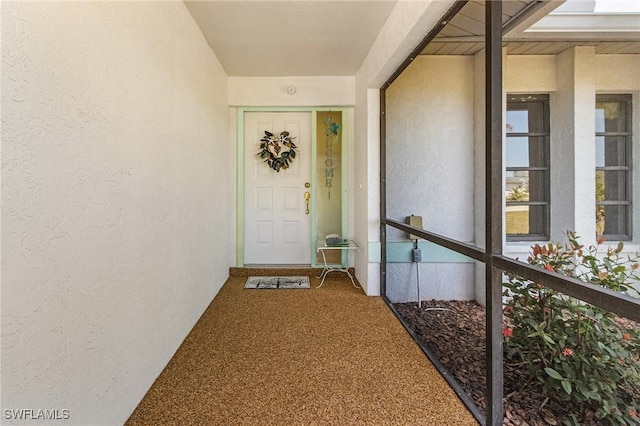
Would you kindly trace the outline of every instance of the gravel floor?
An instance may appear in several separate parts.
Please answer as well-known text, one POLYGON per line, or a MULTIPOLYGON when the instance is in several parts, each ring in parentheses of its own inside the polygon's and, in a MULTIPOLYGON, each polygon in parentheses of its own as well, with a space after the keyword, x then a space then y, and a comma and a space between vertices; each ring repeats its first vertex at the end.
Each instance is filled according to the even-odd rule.
MULTIPOLYGON (((416 302, 394 304, 400 314, 407 320, 413 329, 431 349, 445 367, 484 413, 485 401, 484 395, 486 387, 485 362, 485 309, 474 301, 422 301, 422 309, 418 309, 416 302), (449 309, 447 310, 428 310, 433 307, 449 309)), ((560 401, 547 400, 535 385, 523 383, 517 369, 505 365, 505 425, 560 425, 564 416, 571 407, 560 401)), ((598 425, 593 421, 589 421, 589 413, 583 413, 583 425, 598 425)))
POLYGON ((128 420, 129 425, 371 425, 471 426, 477 422, 400 324, 381 298, 366 296, 362 290, 354 287, 345 274, 330 274, 320 289, 315 270, 262 270, 263 275, 311 275, 311 289, 244 290, 246 275, 257 275, 253 270, 239 271, 227 281, 128 420))

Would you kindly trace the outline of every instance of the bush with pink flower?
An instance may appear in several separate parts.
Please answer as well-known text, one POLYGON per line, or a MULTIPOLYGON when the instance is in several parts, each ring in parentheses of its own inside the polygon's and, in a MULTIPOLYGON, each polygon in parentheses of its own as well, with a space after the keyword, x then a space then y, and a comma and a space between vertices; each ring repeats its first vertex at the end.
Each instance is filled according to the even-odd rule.
MULTIPOLYGON (((536 386, 550 399, 559 399, 566 402, 571 409, 564 419, 566 425, 590 423, 616 425, 638 425, 640 408, 640 335, 638 325, 613 314, 517 276, 509 276, 504 284, 506 305, 504 311, 506 325, 503 331, 506 369, 519 369, 522 375, 523 392, 525 386, 536 386)), ((567 232, 569 242, 565 245, 553 244, 533 246, 528 263, 616 291, 640 296, 636 286, 640 281, 638 274, 640 253, 634 257, 624 256, 622 243, 601 253, 599 251, 603 240, 599 239, 597 245, 586 248, 580 244, 575 233, 567 232)))

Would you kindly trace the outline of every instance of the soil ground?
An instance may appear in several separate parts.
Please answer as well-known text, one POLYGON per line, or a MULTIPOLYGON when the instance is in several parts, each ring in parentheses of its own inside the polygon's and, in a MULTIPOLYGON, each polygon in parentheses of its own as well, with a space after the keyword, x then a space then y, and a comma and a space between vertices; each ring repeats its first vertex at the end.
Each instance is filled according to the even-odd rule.
MULTIPOLYGON (((433 301, 422 301, 422 309, 414 302, 393 305, 438 358, 443 365, 484 413, 486 381, 485 366, 485 308, 473 301, 433 301)), ((560 425, 566 417, 571 406, 562 401, 547 399, 533 383, 524 383, 516 368, 505 364, 504 371, 505 416, 504 425, 560 425)), ((599 424, 593 419, 593 413, 581 413, 581 424, 590 426, 599 424)))

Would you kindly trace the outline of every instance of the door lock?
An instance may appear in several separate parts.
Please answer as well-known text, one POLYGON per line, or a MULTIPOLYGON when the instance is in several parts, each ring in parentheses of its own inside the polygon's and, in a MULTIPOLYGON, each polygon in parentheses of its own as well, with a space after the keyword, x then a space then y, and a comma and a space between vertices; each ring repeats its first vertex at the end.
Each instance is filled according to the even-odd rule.
POLYGON ((309 206, 310 195, 311 195, 309 191, 306 191, 304 194, 304 198, 306 201, 306 206, 305 213, 308 215, 310 213, 309 206))

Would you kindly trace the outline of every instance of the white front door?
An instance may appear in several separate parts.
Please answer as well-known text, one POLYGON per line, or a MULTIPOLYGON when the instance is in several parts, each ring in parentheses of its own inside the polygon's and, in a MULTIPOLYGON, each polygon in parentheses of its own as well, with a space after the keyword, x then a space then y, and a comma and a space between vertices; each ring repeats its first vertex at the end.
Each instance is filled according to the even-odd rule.
POLYGON ((245 112, 244 117, 244 194, 244 264, 301 265, 310 265, 310 215, 307 210, 308 202, 305 198, 305 192, 311 192, 304 184, 311 182, 311 114, 307 112, 245 112), (288 168, 277 172, 269 167, 260 157, 260 141, 265 135, 265 131, 275 134, 286 131, 292 136, 297 147, 297 155, 288 168))

